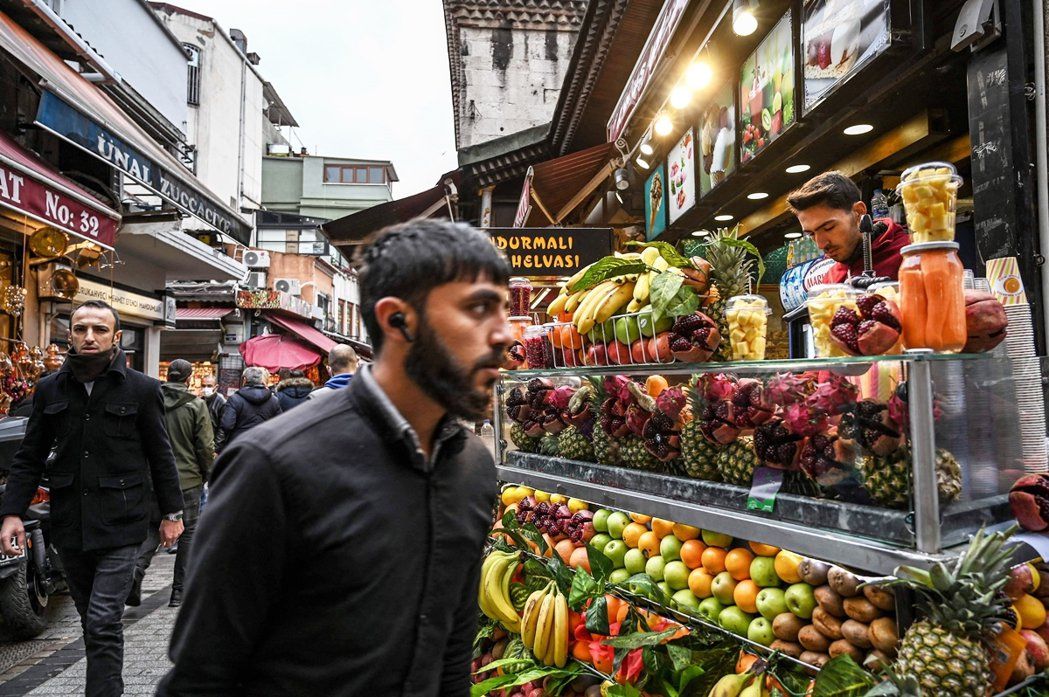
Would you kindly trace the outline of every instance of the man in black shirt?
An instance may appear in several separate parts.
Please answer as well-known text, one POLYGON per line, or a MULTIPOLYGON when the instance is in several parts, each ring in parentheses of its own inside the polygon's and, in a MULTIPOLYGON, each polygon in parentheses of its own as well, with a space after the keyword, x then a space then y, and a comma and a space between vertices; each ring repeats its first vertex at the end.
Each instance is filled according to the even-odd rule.
POLYGON ((469 665, 477 615, 476 592, 483 543, 497 491, 493 459, 481 441, 460 426, 457 419, 481 420, 491 408, 491 392, 511 338, 507 318, 509 265, 484 234, 465 225, 419 219, 388 230, 364 252, 360 280, 363 316, 377 356, 374 365, 358 371, 350 385, 316 404, 281 415, 234 442, 216 463, 208 509, 201 520, 185 601, 174 629, 170 655, 175 664, 156 694, 201 697, 224 695, 428 696, 466 696, 469 692, 469 665))

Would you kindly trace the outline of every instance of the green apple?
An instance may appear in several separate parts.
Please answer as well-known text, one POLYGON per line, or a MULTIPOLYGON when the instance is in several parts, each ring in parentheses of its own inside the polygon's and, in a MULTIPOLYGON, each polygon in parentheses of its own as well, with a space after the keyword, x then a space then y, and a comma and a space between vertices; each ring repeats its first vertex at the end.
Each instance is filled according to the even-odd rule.
POLYGON ((598 509, 594 514, 592 521, 595 530, 599 533, 607 533, 608 529, 607 521, 612 512, 607 509, 598 509))
POLYGON ((632 317, 621 317, 615 321, 614 333, 616 340, 626 345, 630 345, 640 337, 640 331, 637 321, 632 317))
POLYGON ((670 330, 673 325, 673 319, 669 317, 661 318, 659 321, 653 322, 652 305, 646 305, 639 310, 638 322, 641 333, 645 336, 650 338, 659 333, 670 330))
POLYGON ((669 598, 671 597, 674 592, 664 580, 656 584, 664 594, 669 598))
POLYGON ((733 540, 733 536, 706 530, 702 530, 702 536, 703 542, 708 546, 715 546, 725 548, 729 548, 733 540))
POLYGON ((740 636, 747 636, 749 626, 754 617, 736 606, 728 606, 723 609, 718 617, 718 624, 723 628, 740 636))
POLYGON ((797 583, 788 587, 785 592, 785 599, 786 605, 789 611, 798 617, 804 619, 810 619, 817 604, 814 594, 812 586, 806 583, 797 583))
POLYGON ((611 572, 608 578, 609 582, 615 584, 620 584, 625 582, 632 574, 624 568, 618 568, 611 572))
POLYGON ((660 542, 660 554, 667 562, 680 559, 680 551, 683 543, 674 535, 666 535, 660 542))
POLYGON ((632 575, 645 572, 646 558, 643 551, 637 548, 632 548, 627 551, 624 557, 624 568, 632 575))
POLYGON ((724 605, 716 598, 710 597, 701 601, 699 605, 699 614, 712 623, 717 623, 720 613, 724 610, 724 605))
POLYGON ((598 533, 587 543, 599 550, 603 550, 604 548, 613 538, 606 533, 598 533))
POLYGON ((613 568, 624 568, 624 558, 626 553, 629 549, 624 541, 620 539, 613 539, 606 544, 602 550, 605 555, 612 561, 613 568))
POLYGON ((712 595, 725 605, 731 605, 734 603, 733 596, 737 583, 728 571, 720 573, 715 577, 711 587, 712 595))
POLYGON ((653 579, 653 580, 658 582, 663 581, 665 564, 663 558, 657 555, 649 558, 646 563, 645 568, 645 573, 653 579))
POLYGON ((686 588, 673 593, 672 599, 679 609, 690 614, 699 614, 700 602, 691 591, 686 588))
POLYGON ((610 343, 615 340, 615 320, 610 319, 600 325, 596 325, 587 336, 592 343, 610 343))
POLYGON ((746 635, 749 640, 765 646, 770 646, 775 639, 771 621, 763 617, 757 617, 750 622, 746 635))
POLYGON ((627 514, 617 510, 609 515, 607 521, 607 531, 610 536, 615 539, 622 539, 623 532, 627 525, 631 522, 627 514))
POLYGON ((666 562, 664 570, 664 579, 671 588, 676 591, 688 588, 688 579, 691 571, 680 559, 666 562))
POLYGON ((750 567, 750 578, 760 587, 777 587, 780 583, 780 579, 775 570, 773 557, 763 556, 757 556, 752 561, 750 567))
POLYGON ((785 592, 778 588, 773 588, 763 588, 758 594, 756 598, 756 604, 758 611, 762 616, 770 621, 774 620, 776 616, 788 611, 785 598, 785 592))

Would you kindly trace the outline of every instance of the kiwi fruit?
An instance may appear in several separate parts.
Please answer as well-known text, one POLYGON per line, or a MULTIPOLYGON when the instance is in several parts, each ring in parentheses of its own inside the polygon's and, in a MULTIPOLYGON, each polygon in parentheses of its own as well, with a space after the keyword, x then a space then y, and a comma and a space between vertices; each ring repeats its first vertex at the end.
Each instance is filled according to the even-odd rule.
POLYGON ((818 587, 814 591, 814 596, 820 608, 831 615, 838 618, 842 618, 846 617, 843 604, 843 598, 828 585, 818 587))
POLYGON ((789 642, 796 642, 800 631, 805 625, 805 621, 788 612, 784 612, 775 617, 773 623, 773 632, 777 639, 789 642))
POLYGON ((879 650, 876 649, 868 653, 862 664, 865 669, 872 672, 877 672, 884 666, 889 666, 892 662, 889 656, 879 650))
POLYGON ((798 635, 798 641, 806 650, 813 651, 820 653, 826 653, 830 645, 829 639, 822 634, 812 625, 807 625, 801 629, 798 635))
POLYGON ((842 624, 841 620, 835 617, 819 606, 813 611, 812 623, 822 635, 831 640, 838 640, 844 638, 842 632, 842 624))
POLYGON ((794 658, 800 658, 803 652, 803 648, 799 643, 780 640, 776 640, 769 646, 772 650, 777 651, 794 658))
POLYGON ((870 643, 876 649, 889 656, 895 655, 899 639, 897 626, 894 619, 887 617, 882 617, 876 619, 870 623, 868 630, 868 635, 870 643))
POLYGON ((856 596, 859 592, 860 581, 855 575, 839 567, 832 567, 828 573, 828 583, 832 589, 840 595, 846 598, 856 596))
POLYGON ((876 585, 868 584, 863 586, 862 591, 864 595, 874 606, 883 611, 889 612, 895 610, 895 596, 893 590, 876 585))
POLYGON ((827 576, 830 566, 824 562, 812 559, 804 559, 798 567, 798 572, 804 582, 814 586, 821 586, 827 582, 827 576))
POLYGON ((841 639, 832 643, 829 648, 829 654, 832 658, 844 654, 851 656, 858 664, 864 659, 864 653, 858 648, 845 639, 841 639))
POLYGON ((878 618, 882 614, 880 610, 864 597, 848 597, 843 602, 845 613, 851 619, 867 624, 878 618))
POLYGON ((830 656, 826 653, 810 651, 805 651, 800 655, 799 660, 803 662, 814 666, 818 668, 822 668, 830 660, 830 656))
POLYGON ((867 649, 871 648, 872 644, 868 634, 868 625, 852 619, 849 619, 842 623, 841 630, 844 638, 854 646, 861 649, 867 649))

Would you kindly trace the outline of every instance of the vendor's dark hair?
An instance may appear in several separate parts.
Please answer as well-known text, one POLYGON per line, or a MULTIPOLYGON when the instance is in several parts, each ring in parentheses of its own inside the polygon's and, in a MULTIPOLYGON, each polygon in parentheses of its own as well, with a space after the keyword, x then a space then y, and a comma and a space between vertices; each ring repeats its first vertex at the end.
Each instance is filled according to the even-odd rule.
POLYGON ((121 330, 121 322, 120 317, 116 309, 109 304, 101 300, 90 300, 82 303, 75 308, 71 314, 70 318, 83 308, 93 308, 110 311, 115 321, 114 332, 121 330))
POLYGON ((811 178, 800 188, 790 193, 787 198, 788 205, 794 214, 808 209, 818 205, 826 205, 832 208, 851 211, 854 204, 862 200, 862 195, 860 189, 849 177, 838 171, 828 171, 811 178))
POLYGON ((485 279, 497 284, 507 284, 511 271, 505 256, 494 246, 486 234, 466 224, 432 219, 416 219, 381 230, 359 256, 359 278, 362 318, 376 354, 382 349, 383 333, 375 317, 375 303, 385 297, 398 297, 421 313, 428 295, 436 287, 455 281, 485 279))

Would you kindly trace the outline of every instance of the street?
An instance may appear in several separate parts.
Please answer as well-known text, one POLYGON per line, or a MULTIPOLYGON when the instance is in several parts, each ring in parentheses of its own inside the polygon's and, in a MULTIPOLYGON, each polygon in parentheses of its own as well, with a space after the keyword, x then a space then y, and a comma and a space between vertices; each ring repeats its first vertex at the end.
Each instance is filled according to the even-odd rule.
MULTIPOLYGON (((64 594, 51 599, 52 620, 48 630, 34 640, 13 642, 4 636, 0 626, 0 697, 20 697, 26 695, 83 695, 86 662, 78 615, 69 596, 64 594)), ((143 602, 139 608, 128 608, 124 615, 125 645, 124 681, 126 695, 151 695, 170 665, 166 656, 170 634, 177 610, 167 607, 175 556, 162 553, 156 556, 143 584, 143 602)))

